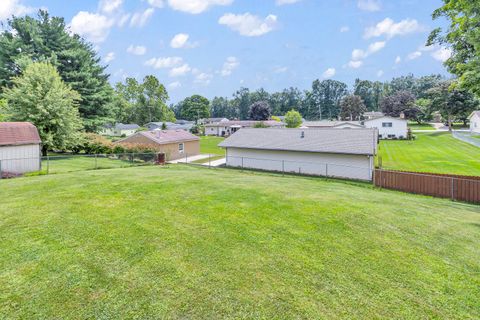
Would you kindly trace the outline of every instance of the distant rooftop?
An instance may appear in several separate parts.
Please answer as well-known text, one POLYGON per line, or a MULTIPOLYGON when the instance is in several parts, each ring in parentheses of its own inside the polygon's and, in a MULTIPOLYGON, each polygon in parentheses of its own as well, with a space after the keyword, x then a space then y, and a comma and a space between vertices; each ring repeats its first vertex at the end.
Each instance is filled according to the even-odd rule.
POLYGON ((343 130, 330 128, 314 130, 302 129, 252 129, 248 128, 240 130, 219 144, 220 147, 225 147, 270 150, 297 151, 310 152, 353 154, 376 155, 378 132, 376 129, 355 129, 343 130))

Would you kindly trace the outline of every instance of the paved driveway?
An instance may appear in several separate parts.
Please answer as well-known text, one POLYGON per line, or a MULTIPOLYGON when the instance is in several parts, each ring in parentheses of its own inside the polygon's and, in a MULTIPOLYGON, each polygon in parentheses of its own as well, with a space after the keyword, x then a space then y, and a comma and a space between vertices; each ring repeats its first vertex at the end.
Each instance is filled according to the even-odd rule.
POLYGON ((469 132, 461 131, 454 131, 453 133, 452 131, 452 136, 457 139, 468 143, 474 145, 478 147, 480 147, 480 139, 476 138, 473 138, 469 132))

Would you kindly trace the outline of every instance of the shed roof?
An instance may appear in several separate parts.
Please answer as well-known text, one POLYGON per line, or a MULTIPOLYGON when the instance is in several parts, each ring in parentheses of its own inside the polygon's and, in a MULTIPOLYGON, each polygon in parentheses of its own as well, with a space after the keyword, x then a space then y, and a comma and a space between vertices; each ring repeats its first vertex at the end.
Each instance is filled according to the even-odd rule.
POLYGON ((118 130, 136 130, 140 128, 140 126, 136 124, 127 124, 119 123, 114 127, 118 130))
POLYGON ((326 129, 241 129, 218 145, 227 149, 228 147, 239 148, 271 150, 296 151, 308 152, 327 153, 353 154, 372 155, 376 154, 378 137, 378 133, 377 129, 360 129, 342 130, 330 128, 326 129))
POLYGON ((469 116, 468 119, 470 119, 475 115, 480 118, 480 110, 475 110, 477 111, 473 111, 469 116))
POLYGON ((28 122, 0 122, 0 146, 13 145, 39 144, 41 143, 41 141, 37 128, 32 124, 28 122))

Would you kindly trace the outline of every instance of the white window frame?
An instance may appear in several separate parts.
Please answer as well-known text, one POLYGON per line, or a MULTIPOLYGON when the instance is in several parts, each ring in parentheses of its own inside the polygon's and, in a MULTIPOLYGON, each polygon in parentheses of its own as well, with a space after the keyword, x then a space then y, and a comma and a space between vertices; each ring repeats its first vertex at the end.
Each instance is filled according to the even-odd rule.
POLYGON ((184 153, 184 143, 179 143, 178 146, 179 153, 184 153))
POLYGON ((382 122, 382 127, 386 128, 390 128, 393 127, 393 123, 391 122, 382 122))

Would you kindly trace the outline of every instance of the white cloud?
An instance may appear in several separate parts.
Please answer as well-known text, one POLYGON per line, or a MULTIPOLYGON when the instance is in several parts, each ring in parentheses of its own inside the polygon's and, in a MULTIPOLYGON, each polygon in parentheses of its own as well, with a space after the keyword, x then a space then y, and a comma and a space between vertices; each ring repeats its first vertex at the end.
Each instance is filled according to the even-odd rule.
POLYGON ((213 75, 208 73, 200 73, 197 75, 196 76, 194 80, 194 83, 202 85, 209 85, 213 77, 213 75))
POLYGON ((352 68, 356 69, 359 68, 363 65, 363 61, 350 61, 348 64, 349 67, 352 68))
POLYGON ((109 14, 110 14, 118 10, 121 6, 123 2, 123 0, 101 0, 99 3, 99 10, 104 13, 109 14))
POLYGON ((123 27, 129 20, 131 16, 132 15, 128 13, 121 15, 117 22, 117 24, 119 27, 123 27))
POLYGON ((197 46, 199 44, 197 43, 192 43, 188 41, 189 39, 189 35, 184 33, 179 33, 172 38, 170 42, 170 46, 177 49, 180 48, 193 48, 197 46))
POLYGON ((235 57, 228 57, 226 61, 224 62, 223 67, 220 73, 221 73, 222 76, 227 76, 231 75, 234 70, 238 67, 240 63, 238 59, 235 57))
POLYGON ((135 46, 131 45, 127 48, 127 52, 135 55, 139 55, 140 56, 145 54, 147 50, 148 49, 144 46, 135 46))
POLYGON ((253 15, 249 13, 241 14, 236 15, 236 14, 229 13, 222 16, 219 20, 219 24, 228 26, 231 29, 238 32, 241 36, 248 36, 250 37, 263 35, 272 31, 277 27, 277 16, 273 15, 269 15, 263 19, 257 16, 253 15))
POLYGON ((164 6, 164 1, 162 0, 148 0, 148 3, 152 6, 158 8, 163 8, 164 6))
POLYGON ((439 48, 431 53, 431 56, 436 60, 442 62, 444 62, 449 59, 452 55, 452 50, 449 48, 439 48))
POLYGON ((170 90, 174 90, 180 88, 182 86, 181 83, 182 82, 176 81, 174 82, 173 82, 167 85, 167 86, 170 90))
POLYGON ((347 32, 351 29, 350 28, 349 26, 343 26, 340 28, 340 32, 343 33, 347 32))
POLYGON ((187 64, 183 64, 183 65, 171 69, 169 73, 169 76, 172 77, 183 76, 190 72, 191 71, 191 67, 187 64))
POLYGON ((370 44, 367 51, 368 55, 372 54, 379 51, 385 47, 386 43, 385 41, 377 41, 379 42, 375 42, 371 44, 370 44))
POLYGON ((107 64, 108 63, 114 60, 115 58, 115 54, 114 52, 110 52, 106 54, 104 58, 104 60, 107 64))
POLYGON ((420 51, 416 51, 414 52, 413 52, 409 54, 408 53, 407 60, 413 60, 418 58, 422 56, 422 52, 420 51))
POLYGON ((69 26, 72 32, 84 37, 90 41, 94 43, 99 43, 103 42, 107 38, 111 28, 115 22, 111 19, 103 15, 95 13, 91 13, 84 11, 79 11, 72 19, 69 26))
POLYGON ((377 73, 377 77, 382 77, 384 75, 384 71, 382 70, 378 70, 377 73))
POLYGON ((199 14, 207 10, 211 7, 216 5, 221 6, 226 6, 231 4, 234 0, 168 0, 168 4, 172 9, 192 14, 199 14))
POLYGON ((360 60, 362 60, 366 58, 372 54, 377 52, 384 48, 386 46, 386 42, 384 41, 380 41, 372 43, 371 43, 367 49, 366 50, 358 49, 354 49, 352 52, 352 56, 351 60, 348 65, 353 68, 358 68, 364 63, 360 60))
POLYGON ((334 68, 329 68, 322 74, 322 78, 324 79, 328 79, 333 77, 336 73, 336 69, 334 68))
POLYGON ((22 16, 31 13, 36 10, 32 7, 30 7, 23 5, 22 5, 20 0, 2 0, 0 6, 0 21, 5 20, 12 17, 12 15, 18 16, 22 16))
POLYGON ((153 14, 155 10, 153 8, 149 8, 142 12, 140 12, 134 13, 131 18, 130 22, 130 26, 135 27, 143 27, 147 22, 153 14))
POLYGON ((172 68, 177 66, 183 63, 183 59, 180 57, 161 57, 159 58, 153 58, 146 61, 145 64, 146 66, 150 66, 156 69, 168 68, 172 68))
POLYGON ((379 0, 358 0, 357 5, 359 9, 366 11, 372 12, 379 11, 381 8, 381 4, 379 0))
POLYGON ((276 73, 284 73, 288 71, 288 67, 282 66, 281 66, 274 68, 273 72, 274 71, 276 73))
POLYGON ((367 39, 374 37, 386 36, 389 39, 400 35, 404 35, 417 32, 423 31, 424 29, 418 22, 417 20, 411 19, 406 19, 396 23, 390 18, 387 18, 382 21, 378 23, 374 26, 366 28, 363 36, 367 39))
POLYGON ((397 56, 395 60, 395 64, 399 64, 401 61, 402 60, 400 56, 397 56))
POLYGON ((276 0, 276 5, 280 6, 283 5, 293 4, 299 2, 303 0, 276 0))

